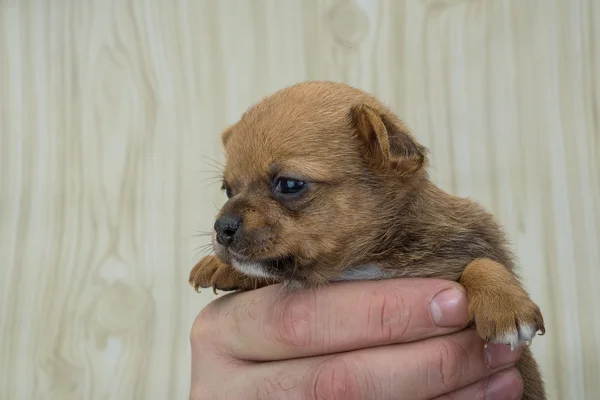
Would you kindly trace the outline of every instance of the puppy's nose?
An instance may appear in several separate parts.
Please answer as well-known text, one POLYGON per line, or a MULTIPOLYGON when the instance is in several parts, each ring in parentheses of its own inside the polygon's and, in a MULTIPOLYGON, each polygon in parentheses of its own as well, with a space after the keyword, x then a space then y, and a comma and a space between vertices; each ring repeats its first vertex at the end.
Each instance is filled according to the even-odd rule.
POLYGON ((228 246, 232 244, 235 238, 235 235, 242 223, 241 217, 237 215, 222 215, 215 223, 214 228, 216 232, 216 236, 217 242, 224 246, 228 246))

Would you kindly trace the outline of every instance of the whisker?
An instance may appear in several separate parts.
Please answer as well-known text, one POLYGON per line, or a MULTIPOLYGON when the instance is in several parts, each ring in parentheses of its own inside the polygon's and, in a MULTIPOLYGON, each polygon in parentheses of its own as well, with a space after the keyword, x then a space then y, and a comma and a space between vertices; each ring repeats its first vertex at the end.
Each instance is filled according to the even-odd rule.
POLYGON ((213 253, 212 249, 208 249, 197 253, 194 255, 194 258, 198 258, 201 259, 205 257, 207 257, 213 254, 213 253))
POLYGON ((200 155, 200 157, 204 158, 207 163, 209 161, 224 168, 225 167, 224 164, 217 160, 213 158, 206 156, 200 155))
POLYGON ((210 182, 206 184, 203 188, 203 189, 207 189, 209 186, 214 185, 220 183, 220 180, 215 180, 217 181, 210 182))
POLYGON ((218 175, 222 175, 223 171, 219 169, 204 169, 200 170, 196 170, 196 173, 210 173, 218 175))
POLYGON ((290 280, 293 280, 295 276, 298 269, 298 262, 296 258, 294 258, 294 268, 292 274, 290 278, 290 280))
POLYGON ((278 291, 275 296, 277 298, 279 298, 281 296, 285 289, 286 285, 287 284, 283 283, 278 291))
POLYGON ((202 179, 198 182, 199 184, 203 183, 207 181, 215 181, 208 184, 211 184, 218 183, 222 181, 222 177, 220 176, 210 176, 202 179))
POLYGON ((198 255, 212 248, 212 246, 211 244, 207 244, 198 247, 193 250, 197 252, 196 254, 198 255))
POLYGON ((211 232, 208 232, 204 233, 195 233, 190 236, 196 238, 201 237, 211 237, 212 235, 212 233, 211 232))
POLYGON ((200 182, 211 179, 220 180, 222 181, 222 175, 210 171, 206 171, 207 173, 211 173, 211 175, 204 177, 200 182))
POLYGON ((193 250, 193 257, 196 258, 202 255, 211 255, 214 250, 212 244, 213 243, 209 243, 198 247, 193 250))
POLYGON ((224 171, 225 167, 224 165, 220 163, 215 160, 211 160, 211 162, 209 162, 205 160, 205 165, 209 166, 209 167, 213 168, 221 173, 224 171))

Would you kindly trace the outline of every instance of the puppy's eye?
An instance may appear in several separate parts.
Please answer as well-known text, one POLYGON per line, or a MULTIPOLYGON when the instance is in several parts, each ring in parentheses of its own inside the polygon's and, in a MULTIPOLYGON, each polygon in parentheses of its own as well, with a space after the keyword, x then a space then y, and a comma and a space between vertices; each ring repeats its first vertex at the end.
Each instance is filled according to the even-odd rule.
POLYGON ((276 182, 276 191, 277 191, 283 194, 298 194, 306 187, 306 183, 302 181, 294 179, 288 178, 279 178, 276 182))
POLYGON ((224 190, 228 199, 232 197, 232 195, 233 195, 231 190, 227 185, 223 184, 221 188, 223 190, 224 190))

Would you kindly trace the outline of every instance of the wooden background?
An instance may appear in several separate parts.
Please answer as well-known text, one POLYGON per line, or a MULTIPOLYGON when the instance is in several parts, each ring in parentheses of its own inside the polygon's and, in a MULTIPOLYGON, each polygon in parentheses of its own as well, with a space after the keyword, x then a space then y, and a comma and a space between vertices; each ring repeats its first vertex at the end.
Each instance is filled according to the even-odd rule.
POLYGON ((513 239, 528 288, 545 313, 548 335, 533 342, 553 399, 596 399, 600 390, 600 133, 600 2, 593 0, 369 0, 353 1, 269 0, 0 0, 0 311, 0 399, 187 399, 190 361, 188 335, 194 316, 212 297, 211 293, 195 294, 186 282, 202 240, 193 232, 211 229, 215 208, 224 200, 216 185, 210 185, 211 158, 221 160, 219 133, 252 103, 278 88, 306 79, 326 79, 346 82, 374 93, 393 108, 432 150, 434 179, 447 190, 479 200, 497 215, 513 239))

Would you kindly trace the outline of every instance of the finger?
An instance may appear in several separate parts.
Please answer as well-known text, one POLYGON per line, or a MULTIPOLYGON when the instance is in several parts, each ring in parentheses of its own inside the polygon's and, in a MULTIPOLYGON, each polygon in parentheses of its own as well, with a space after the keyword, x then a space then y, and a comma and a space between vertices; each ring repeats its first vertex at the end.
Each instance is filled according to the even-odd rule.
POLYGON ((211 334, 197 340, 216 340, 215 346, 226 350, 233 358, 256 361, 266 361, 287 359, 339 352, 393 343, 404 343, 462 330, 468 321, 467 300, 462 287, 454 282, 432 279, 403 279, 375 282, 344 282, 314 291, 300 291, 279 295, 280 287, 269 287, 254 291, 225 296, 206 307, 205 312, 210 318, 200 319, 196 322, 205 324, 203 331, 211 334))
POLYGON ((523 393, 523 382, 521 376, 516 368, 511 368, 496 373, 487 379, 483 379, 473 384, 444 395, 435 398, 434 400, 484 400, 507 399, 520 399, 523 393))
MULTIPOLYGON (((515 363, 520 355, 517 351, 511 352, 509 346, 504 346, 503 362, 492 369, 488 364, 484 355, 484 343, 473 329, 446 336, 413 343, 365 349, 328 356, 256 364, 243 373, 244 378, 251 383, 248 387, 238 387, 241 392, 255 390, 258 398, 310 398, 381 399, 403 398, 412 399, 429 399, 464 388, 486 378, 502 368, 506 368, 515 363)), ((463 389, 463 393, 477 393, 477 387, 473 388, 463 389)), ((496 350, 496 362, 500 354, 496 350)))

